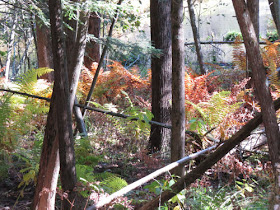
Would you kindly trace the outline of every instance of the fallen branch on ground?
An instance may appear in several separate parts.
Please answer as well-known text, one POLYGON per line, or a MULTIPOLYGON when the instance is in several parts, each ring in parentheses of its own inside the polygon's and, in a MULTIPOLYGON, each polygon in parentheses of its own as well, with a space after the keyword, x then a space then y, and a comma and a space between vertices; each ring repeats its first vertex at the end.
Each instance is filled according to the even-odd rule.
POLYGON ((87 210, 92 210, 100 208, 107 204, 111 203, 110 202, 118 197, 122 196, 127 193, 136 188, 144 184, 160 175, 177 167, 184 164, 185 165, 188 161, 196 159, 199 156, 216 148, 217 144, 208 148, 198 152, 185 157, 162 168, 157 170, 154 172, 148 175, 125 187, 118 191, 103 199, 93 206, 88 207, 87 210))

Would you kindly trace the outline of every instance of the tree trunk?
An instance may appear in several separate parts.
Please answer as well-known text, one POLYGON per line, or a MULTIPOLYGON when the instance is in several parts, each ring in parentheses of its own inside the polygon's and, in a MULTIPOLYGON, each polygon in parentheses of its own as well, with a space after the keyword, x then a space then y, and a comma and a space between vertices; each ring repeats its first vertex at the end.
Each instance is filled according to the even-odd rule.
MULTIPOLYGON (((68 72, 67 66, 68 62, 66 55, 65 57, 64 47, 62 23, 62 16, 61 1, 53 0, 49 0, 49 6, 51 27, 52 43, 52 47, 54 58, 54 74, 55 84, 57 88, 53 90, 56 97, 54 101, 56 106, 57 122, 59 145, 60 169, 61 184, 63 192, 67 193, 67 199, 64 199, 62 203, 62 209, 70 209, 76 198, 78 192, 74 190, 76 183, 75 157, 71 115, 75 96, 75 90, 69 89, 69 77, 71 82, 71 86, 75 85, 71 77, 77 74, 72 71, 68 72), (72 99, 70 97, 72 93, 72 99)), ((74 49, 72 51, 79 50, 79 52, 75 52, 76 57, 72 57, 70 64, 75 64, 75 68, 77 64, 73 62, 78 58, 81 59, 80 53, 81 49, 74 49)), ((80 36, 79 30, 77 36, 80 36)))
POLYGON ((196 24, 194 8, 193 7, 194 1, 190 0, 187 0, 188 4, 190 20, 191 25, 193 33, 194 41, 196 49, 198 62, 200 67, 200 72, 201 74, 205 74, 206 73, 205 68, 203 62, 203 55, 201 51, 200 38, 198 30, 196 24))
POLYGON ((280 37, 280 7, 279 9, 280 5, 280 1, 278 0, 268 0, 270 7, 270 8, 272 15, 273 19, 275 23, 278 34, 280 37))
POLYGON ((253 24, 257 39, 259 42, 259 0, 247 0, 247 4, 248 10, 251 20, 253 24))
MULTIPOLYGON (((54 68, 53 65, 52 55, 51 44, 50 30, 43 24, 37 16, 36 19, 36 30, 37 50, 38 68, 45 67, 54 68)), ((53 82, 54 80, 54 74, 55 73, 51 72, 50 73, 43 75, 39 78, 44 79, 45 79, 50 82, 53 82)))
MULTIPOLYGON (((183 0, 172 0, 172 9, 171 13, 172 25, 172 112, 171 117, 172 121, 171 142, 171 162, 174 162, 184 157, 185 153, 185 89, 184 80, 185 76, 184 59, 184 37, 183 22, 184 18, 183 9, 183 0)), ((173 173, 183 178, 185 172, 184 165, 174 168, 173 173)))
MULTIPOLYGON (((170 124, 171 98, 172 73, 171 67, 172 63, 171 38, 171 21, 170 17, 171 13, 171 0, 150 0, 150 7, 151 29, 151 40, 154 47, 161 50, 161 54, 159 58, 157 57, 151 57, 152 83, 152 112, 154 116, 153 120, 156 121, 167 124, 170 124)), ((156 125, 152 125, 151 130, 149 142, 149 149, 153 152, 161 150, 164 147, 169 147, 170 137, 170 131, 167 129, 156 125)))
MULTIPOLYGON (((259 42, 260 27, 259 24, 259 6, 260 8, 259 0, 247 0, 247 5, 250 17, 252 21, 256 34, 258 42, 259 42)), ((248 54, 246 52, 246 59, 247 63, 246 76, 247 78, 250 77, 252 78, 252 65, 249 60, 248 58, 248 54)), ((251 80, 247 82, 246 88, 248 88, 248 89, 252 87, 252 80, 251 80)))
POLYGON ((264 124, 268 141, 269 151, 275 178, 274 189, 272 192, 271 208, 276 209, 280 209, 280 141, 280 134, 276 116, 275 110, 273 106, 271 94, 269 88, 266 84, 266 76, 262 58, 260 51, 258 42, 257 38, 246 4, 244 0, 233 0, 233 3, 235 10, 238 22, 242 33, 245 45, 249 60, 252 65, 253 81, 256 90, 256 94, 261 106, 264 124))
POLYGON ((77 120, 77 127, 82 135, 87 136, 86 126, 85 125, 82 116, 81 109, 73 106, 76 99, 76 93, 77 87, 82 65, 83 65, 83 60, 85 52, 87 31, 88 31, 89 16, 88 12, 82 11, 77 11, 78 20, 71 19, 65 20, 74 30, 66 29, 67 38, 66 36, 66 54, 68 59, 67 66, 69 76, 70 92, 70 106, 73 107, 75 116, 77 120))
POLYGON ((6 66, 5 71, 5 82, 8 82, 9 80, 10 69, 11 61, 12 52, 14 43, 15 35, 15 28, 17 24, 17 17, 16 10, 14 10, 14 18, 12 26, 9 40, 7 48, 7 58, 5 66, 6 66))
MULTIPOLYGON (((250 17, 252 21, 257 38, 257 39, 259 43, 259 0, 247 0, 247 5, 250 17)), ((248 55, 246 52, 246 63, 247 61, 246 76, 247 78, 250 77, 252 78, 252 64, 249 62, 248 55)), ((247 82, 246 88, 248 88, 248 89, 252 87, 252 80, 251 80, 247 82)))
MULTIPOLYGON (((40 169, 32 209, 45 209, 47 205, 47 209, 54 209, 54 200, 57 181, 58 173, 51 173, 54 171, 54 167, 51 163, 55 164, 59 168, 58 146, 59 144, 59 149, 61 172, 61 181, 63 190, 68 194, 68 198, 72 203, 77 193, 73 191, 76 183, 74 150, 71 117, 71 112, 73 105, 75 92, 74 88, 76 79, 69 79, 66 64, 64 46, 62 39, 61 10, 61 1, 50 0, 49 3, 52 32, 52 40, 55 75, 55 81, 53 95, 44 138, 42 154, 41 153, 40 169), (72 101, 70 99, 69 82, 71 83, 72 91, 71 93, 72 101)), ((72 55, 80 58, 70 57, 72 68, 69 73, 74 77, 78 77, 76 69, 80 64, 75 63, 75 60, 81 64, 83 56, 83 47, 78 47, 75 44, 75 50, 82 52, 76 52, 72 55)), ((85 35, 81 33, 88 31, 83 27, 87 27, 87 23, 77 31, 78 35, 76 41, 83 45, 85 35)), ((63 209, 70 209, 71 205, 66 199, 63 202, 63 209)), ((81 209, 81 206, 77 206, 76 201, 74 209, 81 209)), ((84 22, 82 18, 80 22, 84 22)))
MULTIPOLYGON (((85 55, 84 60, 84 65, 89 69, 91 69, 93 62, 97 62, 98 63, 100 59, 100 47, 98 43, 92 40, 88 43, 87 43, 85 55)), ((100 31, 100 27, 101 21, 99 16, 95 13, 91 13, 89 19, 88 35, 89 34, 93 35, 97 38, 99 38, 100 31)))
POLYGON ((59 159, 58 140, 57 136, 56 109, 54 105, 55 95, 53 94, 51 99, 50 108, 48 115, 46 129, 45 127, 45 132, 40 161, 40 166, 38 175, 37 179, 37 183, 33 200, 31 207, 32 210, 44 210, 55 209, 55 205, 56 189, 59 172, 60 168, 59 159))

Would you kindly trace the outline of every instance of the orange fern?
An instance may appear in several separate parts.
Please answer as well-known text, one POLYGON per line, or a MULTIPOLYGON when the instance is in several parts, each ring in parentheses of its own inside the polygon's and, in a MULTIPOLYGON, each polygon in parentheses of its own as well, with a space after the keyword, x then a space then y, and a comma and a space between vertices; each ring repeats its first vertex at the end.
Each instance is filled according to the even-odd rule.
MULTIPOLYGON (((136 101, 141 104, 145 102, 148 98, 150 90, 150 79, 144 79, 140 78, 137 67, 132 69, 132 73, 123 67, 120 62, 112 61, 112 64, 108 65, 110 70, 105 72, 102 70, 100 71, 95 90, 93 96, 98 102, 102 104, 113 101, 117 99, 117 97, 121 96, 121 92, 124 91, 128 93, 132 100, 136 101)), ((88 69, 84 69, 81 75, 81 81, 79 85, 79 88, 83 94, 87 94, 91 85, 92 80, 94 76, 96 69, 96 65, 89 71, 88 69)))

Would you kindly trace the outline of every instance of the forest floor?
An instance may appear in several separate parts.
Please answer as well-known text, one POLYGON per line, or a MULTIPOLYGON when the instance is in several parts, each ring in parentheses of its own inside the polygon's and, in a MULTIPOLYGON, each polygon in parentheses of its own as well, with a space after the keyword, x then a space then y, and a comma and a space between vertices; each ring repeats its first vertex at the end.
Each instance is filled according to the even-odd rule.
MULTIPOLYGON (((168 164, 167 158, 163 158, 160 154, 147 155, 146 151, 144 150, 134 154, 124 154, 123 150, 126 146, 119 144, 107 145, 102 148, 102 153, 107 155, 93 167, 92 173, 98 173, 109 172, 118 175, 128 182, 128 184, 133 182, 168 164)), ((34 192, 34 185, 32 183, 25 187, 24 191, 20 188, 17 187, 22 180, 22 173, 18 172, 22 169, 20 163, 17 159, 10 169, 9 168, 7 177, 0 182, 0 210, 14 209, 19 210, 29 209, 31 204, 34 192)), ((200 184, 217 189, 222 186, 230 182, 233 183, 232 179, 230 174, 222 171, 216 176, 217 168, 207 172, 206 176, 192 186, 195 187, 200 184)), ((129 209, 135 209, 144 201, 150 200, 156 195, 148 190, 141 186, 128 195, 128 203, 126 198, 120 200, 126 202, 126 206, 129 209)), ((156 179, 159 180, 163 180, 170 179, 170 175, 166 174, 156 179)), ((259 135, 254 137, 251 137, 250 142, 259 141, 260 137, 259 135)), ((194 162, 190 165, 187 165, 187 171, 191 167, 195 167, 194 162)), ((244 177, 240 176, 240 178, 236 177, 234 178, 240 181, 244 177)), ((57 195, 58 205, 60 204, 60 197, 57 195)), ((247 146, 250 144, 248 140, 246 144, 247 146)), ((59 206, 56 207, 59 209, 59 206)))
MULTIPOLYGON (((35 188, 33 183, 24 188, 24 192, 22 188, 18 188, 18 186, 22 180, 22 173, 19 172, 20 168, 11 167, 8 171, 8 175, 5 179, 0 182, 0 210, 9 210, 7 209, 22 210, 29 209, 32 201, 35 188)), ((138 157, 133 156, 128 160, 114 160, 110 163, 106 162, 99 162, 95 167, 93 171, 95 173, 99 173, 108 172, 120 175, 128 182, 126 183, 131 183, 149 174, 163 166, 167 161, 163 159, 157 158, 153 158, 154 162, 151 162, 147 164, 147 160, 143 161, 139 161, 138 157)), ((146 199, 150 197, 150 195, 144 197, 142 193, 142 198, 139 198, 139 194, 137 199, 146 199)), ((57 200, 61 200, 59 196, 57 196, 57 200)), ((141 190, 144 189, 140 186, 141 190)))

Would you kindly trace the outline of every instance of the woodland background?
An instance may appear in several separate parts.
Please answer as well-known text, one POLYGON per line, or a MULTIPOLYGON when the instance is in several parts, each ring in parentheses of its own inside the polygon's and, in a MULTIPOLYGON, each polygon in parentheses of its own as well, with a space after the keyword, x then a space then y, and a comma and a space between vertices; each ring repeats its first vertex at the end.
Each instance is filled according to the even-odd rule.
POLYGON ((246 2, 242 0, 198 1, 138 1, 56 1, 32 0, 24 1, 0 0, 0 67, 0 183, 0 209, 38 209, 42 207, 62 209, 104 208, 115 209, 267 209, 280 203, 276 196, 280 194, 277 184, 279 155, 277 151, 279 147, 279 112, 274 113, 279 107, 279 99, 273 107, 272 101, 279 98, 279 14, 272 5, 279 5, 278 1, 258 1, 246 2), (205 154, 193 158, 184 165, 166 172, 137 188, 101 206, 106 197, 172 162, 205 149, 205 154), (253 7, 252 15, 242 23, 239 11, 249 12, 253 7), (267 121, 277 122, 273 125, 268 125, 267 121), (253 33, 250 24, 255 26, 253 33), (271 127, 278 132, 271 132, 271 127))

